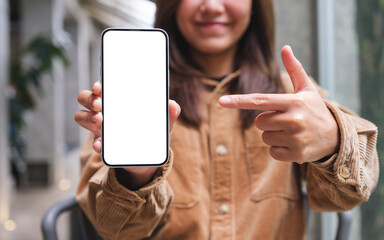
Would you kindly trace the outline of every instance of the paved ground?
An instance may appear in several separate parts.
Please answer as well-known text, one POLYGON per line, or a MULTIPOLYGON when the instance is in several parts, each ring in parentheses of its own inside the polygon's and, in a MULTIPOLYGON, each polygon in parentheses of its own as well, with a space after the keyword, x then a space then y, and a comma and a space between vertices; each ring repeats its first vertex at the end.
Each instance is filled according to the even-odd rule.
MULTIPOLYGON (((46 210, 55 203, 61 200, 74 196, 76 190, 79 173, 79 152, 77 148, 68 153, 65 157, 65 168, 64 175, 66 180, 60 182, 60 181, 48 187, 34 187, 27 189, 23 188, 22 190, 13 190, 11 194, 11 206, 10 213, 11 219, 16 223, 16 229, 12 231, 5 231, 1 229, 3 232, 0 236, 0 240, 37 240, 42 239, 42 236, 40 228, 41 219, 46 210)), ((69 239, 68 234, 68 215, 64 215, 58 219, 58 232, 60 240, 69 239)))

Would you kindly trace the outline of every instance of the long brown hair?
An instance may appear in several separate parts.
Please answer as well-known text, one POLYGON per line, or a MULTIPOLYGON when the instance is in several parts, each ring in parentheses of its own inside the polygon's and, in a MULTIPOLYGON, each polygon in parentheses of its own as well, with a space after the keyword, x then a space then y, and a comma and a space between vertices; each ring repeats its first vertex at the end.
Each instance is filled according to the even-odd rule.
MULTIPOLYGON (((253 0, 251 21, 246 31, 238 43, 237 50, 235 57, 235 69, 241 69, 241 74, 236 81, 232 81, 229 89, 231 93, 273 93, 277 91, 280 80, 280 71, 274 53, 275 40, 273 7, 272 0, 253 0)), ((182 110, 181 115, 181 119, 192 126, 198 127, 202 120, 200 108, 200 93, 204 86, 201 80, 205 75, 201 68, 192 59, 188 53, 188 45, 186 41, 179 31, 176 21, 176 10, 181 0, 156 0, 157 10, 155 22, 155 27, 164 29, 169 34, 170 44, 169 57, 170 55, 170 70, 171 72, 170 97, 180 104, 182 110)), ((249 127, 260 112, 252 110, 242 110, 241 113, 243 124, 243 129, 249 127)))

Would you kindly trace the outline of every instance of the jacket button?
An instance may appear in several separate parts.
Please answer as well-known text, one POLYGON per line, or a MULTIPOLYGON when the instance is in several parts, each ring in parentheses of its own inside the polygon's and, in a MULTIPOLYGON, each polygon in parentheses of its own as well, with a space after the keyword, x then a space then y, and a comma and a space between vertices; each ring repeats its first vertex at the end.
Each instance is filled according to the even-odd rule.
POLYGON ((216 148, 216 152, 218 155, 222 155, 221 156, 226 154, 227 152, 227 148, 222 144, 221 144, 217 146, 216 148))
POLYGON ((350 177, 350 170, 347 166, 343 166, 340 171, 340 174, 342 178, 347 179, 350 177))
POLYGON ((222 204, 218 209, 219 213, 224 214, 226 214, 229 210, 229 206, 226 204, 222 204))

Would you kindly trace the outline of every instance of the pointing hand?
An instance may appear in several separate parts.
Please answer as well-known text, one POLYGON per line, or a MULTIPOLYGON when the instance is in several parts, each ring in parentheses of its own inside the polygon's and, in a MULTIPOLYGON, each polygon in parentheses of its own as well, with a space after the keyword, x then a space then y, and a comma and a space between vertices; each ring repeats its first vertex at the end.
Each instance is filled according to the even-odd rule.
POLYGON ((339 147, 339 139, 338 126, 335 119, 319 94, 315 86, 307 75, 300 62, 297 60, 289 46, 283 46, 281 53, 283 63, 290 77, 295 92, 291 94, 258 94, 228 95, 220 98, 219 102, 223 107, 230 108, 262 110, 267 111, 258 115, 255 120, 256 126, 263 131, 262 139, 266 144, 271 146, 270 151, 270 155, 277 160, 301 163, 316 161, 337 152, 339 147))

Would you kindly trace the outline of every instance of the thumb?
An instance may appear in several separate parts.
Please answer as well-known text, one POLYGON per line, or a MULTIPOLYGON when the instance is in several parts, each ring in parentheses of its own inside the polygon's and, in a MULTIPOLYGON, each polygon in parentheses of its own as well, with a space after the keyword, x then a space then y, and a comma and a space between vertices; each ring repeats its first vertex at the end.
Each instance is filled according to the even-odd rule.
POLYGON ((296 93, 302 91, 316 91, 315 87, 309 78, 304 69, 299 61, 294 55, 292 50, 290 46, 287 45, 282 48, 281 53, 282 60, 285 67, 291 79, 294 88, 294 92, 296 93))
POLYGON ((181 112, 181 109, 179 105, 174 100, 170 100, 169 103, 169 112, 170 128, 170 132, 172 131, 174 123, 175 123, 181 112))

